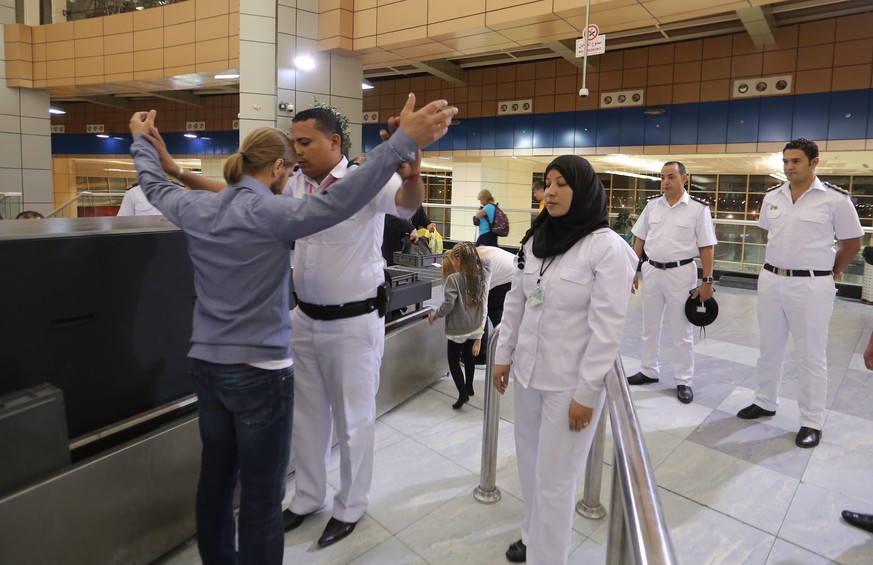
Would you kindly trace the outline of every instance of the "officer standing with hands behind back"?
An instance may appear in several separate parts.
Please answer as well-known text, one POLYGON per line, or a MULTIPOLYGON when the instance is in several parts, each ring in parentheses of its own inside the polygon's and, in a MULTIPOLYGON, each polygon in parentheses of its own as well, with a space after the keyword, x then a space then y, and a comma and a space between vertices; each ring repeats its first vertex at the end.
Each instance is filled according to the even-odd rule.
MULTIPOLYGON (((641 370, 627 380, 632 386, 659 382, 660 366, 658 361, 662 324, 666 313, 668 334, 673 341, 675 366, 674 380, 677 386, 677 397, 680 402, 687 404, 693 401, 692 381, 694 369, 693 348, 693 327, 685 315, 685 304, 691 290, 691 296, 704 302, 713 296, 713 248, 717 242, 708 203, 689 194, 684 188, 689 179, 684 164, 676 161, 664 163, 660 174, 662 195, 650 199, 631 231, 635 237, 634 249, 640 260, 641 273, 645 281, 643 289, 643 317, 641 370), (701 284, 697 285, 697 269, 693 258, 700 255, 703 276, 701 284)), ((638 278, 634 278, 634 289, 638 289, 638 278)))
POLYGON ((789 333, 794 336, 799 386, 798 399, 801 426, 795 440, 797 447, 810 448, 818 446, 824 422, 828 375, 826 353, 828 331, 836 290, 834 280, 858 253, 863 232, 858 215, 846 191, 822 182, 814 173, 820 157, 815 142, 800 138, 788 142, 783 151, 783 169, 788 181, 766 193, 761 206, 759 225, 767 236, 765 262, 758 280, 758 320, 760 331, 760 357, 757 364, 758 383, 754 403, 739 411, 737 416, 743 420, 776 415, 785 349, 789 333), (834 239, 839 240, 839 250, 834 252, 834 239))

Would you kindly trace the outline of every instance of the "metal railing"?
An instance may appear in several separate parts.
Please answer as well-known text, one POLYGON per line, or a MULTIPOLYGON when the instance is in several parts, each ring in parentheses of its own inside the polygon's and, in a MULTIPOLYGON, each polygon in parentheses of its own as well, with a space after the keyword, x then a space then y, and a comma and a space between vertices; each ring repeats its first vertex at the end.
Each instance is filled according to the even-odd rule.
MULTIPOLYGON (((583 499, 576 504, 577 512, 590 519, 602 519, 607 513, 600 503, 606 415, 608 409, 614 443, 613 481, 607 549, 607 563, 611 565, 639 564, 674 565, 677 561, 661 508, 652 465, 649 459, 641 427, 634 408, 620 355, 605 380, 607 409, 601 412, 586 468, 583 499)), ((500 500, 500 491, 496 484, 496 460, 499 419, 499 396, 494 389, 491 377, 499 327, 494 330, 490 341, 486 365, 486 382, 480 484, 473 490, 476 500, 483 503, 494 503, 500 500)))
POLYGON ((70 218, 81 217, 104 216, 108 214, 98 213, 104 207, 112 207, 119 206, 126 192, 94 191, 83 191, 78 193, 72 198, 45 216, 48 218, 70 218), (79 213, 81 208, 84 212, 81 216, 79 213), (88 209, 94 211, 94 213, 88 213, 88 209))
POLYGON ((21 212, 22 202, 22 192, 0 192, 0 216, 4 219, 13 219, 17 214, 21 212))

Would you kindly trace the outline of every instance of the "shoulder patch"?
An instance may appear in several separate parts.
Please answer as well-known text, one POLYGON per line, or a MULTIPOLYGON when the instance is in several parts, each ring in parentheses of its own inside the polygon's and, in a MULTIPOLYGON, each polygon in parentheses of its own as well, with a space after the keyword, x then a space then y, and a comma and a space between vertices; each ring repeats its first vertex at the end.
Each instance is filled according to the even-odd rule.
POLYGON ((710 207, 712 207, 710 203, 704 199, 694 195, 689 194, 690 198, 695 201, 705 206, 710 207))
POLYGON ((660 198, 662 195, 663 194, 660 193, 647 197, 646 201, 651 201, 660 198))
POLYGON ((781 188, 782 184, 778 184, 778 185, 772 187, 766 190, 765 193, 768 193, 776 190, 780 188, 781 188))
POLYGON ((823 185, 840 193, 844 195, 849 195, 849 191, 848 191, 837 186, 829 182, 825 181, 823 181, 823 185))

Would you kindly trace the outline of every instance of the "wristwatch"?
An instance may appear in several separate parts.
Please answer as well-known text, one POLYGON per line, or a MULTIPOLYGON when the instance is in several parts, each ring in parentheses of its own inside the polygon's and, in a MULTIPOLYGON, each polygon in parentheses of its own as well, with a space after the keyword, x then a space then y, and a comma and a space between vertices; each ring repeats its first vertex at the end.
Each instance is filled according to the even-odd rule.
POLYGON ((702 284, 713 284, 714 280, 715 279, 711 276, 705 276, 701 278, 702 284))

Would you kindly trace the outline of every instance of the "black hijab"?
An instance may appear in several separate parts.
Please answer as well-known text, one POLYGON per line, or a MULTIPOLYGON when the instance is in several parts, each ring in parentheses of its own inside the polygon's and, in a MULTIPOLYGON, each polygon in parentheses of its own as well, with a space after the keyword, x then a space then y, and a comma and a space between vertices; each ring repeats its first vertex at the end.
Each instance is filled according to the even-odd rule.
MULTIPOLYGON (((525 235, 521 243, 522 247, 529 238, 534 236, 532 249, 535 256, 540 259, 563 254, 580 240, 601 227, 608 227, 607 197, 604 187, 588 161, 580 157, 572 155, 563 155, 553 160, 546 169, 545 174, 554 168, 561 174, 573 192, 572 202, 566 215, 559 217, 551 217, 546 207, 525 235)), ((523 257, 520 257, 520 268, 523 268, 523 257)))

